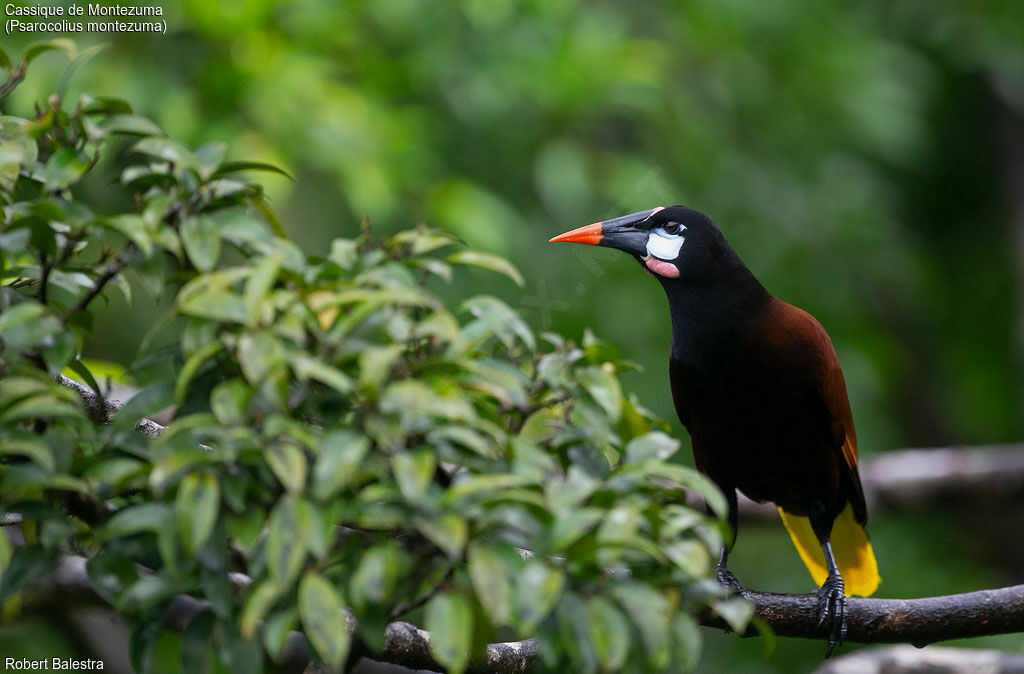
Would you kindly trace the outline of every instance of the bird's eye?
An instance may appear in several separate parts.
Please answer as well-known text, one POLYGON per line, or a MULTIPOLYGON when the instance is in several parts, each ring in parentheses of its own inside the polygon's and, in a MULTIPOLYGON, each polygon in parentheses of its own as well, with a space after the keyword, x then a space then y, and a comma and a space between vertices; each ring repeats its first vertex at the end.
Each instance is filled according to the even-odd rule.
POLYGON ((670 222, 665 224, 665 225, 654 230, 656 234, 664 238, 671 238, 686 229, 684 226, 677 222, 670 222))

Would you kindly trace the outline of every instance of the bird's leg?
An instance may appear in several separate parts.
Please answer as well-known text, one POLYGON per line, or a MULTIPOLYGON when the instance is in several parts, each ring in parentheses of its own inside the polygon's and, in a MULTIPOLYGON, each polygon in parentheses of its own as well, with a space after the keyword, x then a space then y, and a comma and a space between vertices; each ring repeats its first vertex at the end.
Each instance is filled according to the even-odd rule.
POLYGON ((716 580, 726 588, 734 590, 736 594, 743 595, 744 589, 731 571, 727 568, 728 556, 731 546, 735 544, 738 528, 738 507, 735 489, 731 488, 721 488, 726 497, 728 504, 728 520, 732 536, 730 541, 726 541, 723 546, 719 561, 716 566, 716 580))
POLYGON ((737 594, 743 594, 744 590, 735 576, 727 567, 728 551, 728 547, 724 545, 719 560, 716 566, 716 578, 719 583, 727 589, 732 589, 737 594))
POLYGON ((836 645, 842 645, 845 639, 847 628, 847 618, 844 583, 834 558, 830 542, 827 538, 822 544, 828 571, 828 576, 822 585, 816 592, 818 596, 818 627, 822 626, 825 622, 826 618, 830 617, 826 658, 831 655, 836 645))

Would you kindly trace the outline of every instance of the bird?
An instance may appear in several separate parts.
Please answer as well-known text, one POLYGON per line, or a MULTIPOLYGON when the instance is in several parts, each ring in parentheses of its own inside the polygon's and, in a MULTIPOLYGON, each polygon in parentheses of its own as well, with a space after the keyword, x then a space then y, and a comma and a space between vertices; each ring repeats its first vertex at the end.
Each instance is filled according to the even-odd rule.
POLYGON ((728 557, 738 534, 737 490, 756 502, 774 502, 801 558, 818 586, 818 624, 827 640, 826 659, 844 639, 847 628, 846 596, 874 594, 881 580, 866 528, 867 510, 858 468, 857 441, 845 380, 833 345, 823 326, 807 312, 771 295, 751 272, 709 216, 679 205, 650 209, 587 225, 551 238, 549 242, 569 242, 609 247, 632 255, 647 273, 659 281, 667 295, 672 332, 669 354, 669 380, 675 411, 691 438, 695 464, 725 494, 732 537, 723 546, 716 570, 717 580, 741 593, 745 591, 728 568, 728 557))

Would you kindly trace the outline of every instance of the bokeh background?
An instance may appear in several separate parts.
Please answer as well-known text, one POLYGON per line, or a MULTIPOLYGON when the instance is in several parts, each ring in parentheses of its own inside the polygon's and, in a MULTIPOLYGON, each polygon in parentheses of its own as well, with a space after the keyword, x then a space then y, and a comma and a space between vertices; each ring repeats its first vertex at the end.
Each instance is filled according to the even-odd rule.
MULTIPOLYGON (((659 205, 684 204, 710 214, 770 292, 815 314, 832 336, 846 375, 863 456, 898 448, 1003 443, 1021 439, 1024 402, 1024 3, 1017 1, 906 0, 823 3, 811 0, 702 0, 664 3, 567 0, 361 1, 163 0, 169 34, 73 35, 80 47, 103 41, 110 45, 78 75, 71 90, 125 98, 175 137, 193 144, 227 140, 230 158, 272 161, 289 170, 295 181, 268 174, 263 182, 290 235, 308 252, 326 251, 332 237, 355 234, 363 217, 385 232, 424 222, 456 231, 469 245, 511 258, 528 280, 524 288, 470 272, 454 281, 461 289, 497 294, 523 311, 535 327, 578 337, 589 327, 642 367, 624 381, 688 443, 671 407, 667 382, 668 317, 662 290, 627 257, 610 250, 546 244, 548 237, 579 225, 659 205)), ((924 596, 1018 583, 1024 579, 1021 519, 1008 505, 952 505, 902 513, 877 513, 869 524, 884 580, 878 596, 924 596)), ((731 563, 743 584, 767 590, 805 592, 813 586, 779 524, 744 524, 731 563)), ((781 640, 767 653, 762 642, 708 633, 705 671, 790 672, 813 670, 825 649, 817 641, 781 640)), ((106 328, 89 355, 128 364, 157 307, 132 310, 111 301, 106 328)), ((51 91, 67 59, 52 52, 33 62, 28 80, 2 109, 24 115, 51 91)), ((0 651, 10 652, 43 625, 0 627, 0 651)), ((963 644, 1024 653, 1024 635, 972 640, 963 644)), ((99 203, 125 197, 114 184, 96 186, 88 197, 99 203)), ((4 48, 16 53, 30 41, 54 35, 3 36, 4 48)), ((62 636, 38 646, 51 656, 62 636)))

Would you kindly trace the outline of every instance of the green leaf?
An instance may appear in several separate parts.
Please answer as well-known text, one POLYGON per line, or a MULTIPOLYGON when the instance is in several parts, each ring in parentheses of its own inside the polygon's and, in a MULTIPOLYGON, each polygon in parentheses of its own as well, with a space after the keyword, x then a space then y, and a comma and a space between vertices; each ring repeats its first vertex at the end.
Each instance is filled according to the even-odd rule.
POLYGON ((266 580, 257 584, 250 589, 242 609, 239 623, 242 636, 246 639, 251 639, 257 635, 260 623, 273 608, 277 601, 285 593, 285 588, 275 582, 266 580))
POLYGON ((102 226, 117 231, 133 242, 146 257, 152 255, 153 245, 152 236, 145 221, 141 216, 130 214, 123 214, 99 219, 98 223, 102 226))
POLYGON ((468 568, 471 581, 476 595, 494 625, 505 625, 509 623, 512 614, 514 593, 509 579, 507 568, 501 553, 494 545, 475 542, 468 547, 468 568))
POLYGON ((291 364, 296 376, 302 379, 314 379, 342 394, 348 394, 354 390, 354 385, 351 379, 340 370, 317 359, 303 355, 297 355, 291 359, 291 364))
POLYGON ((633 439, 626 444, 625 451, 626 463, 634 463, 650 459, 667 460, 677 452, 681 442, 662 432, 654 431, 633 439))
POLYGON ((688 672, 695 670, 699 661, 702 641, 702 637, 698 623, 691 615, 683 612, 678 612, 673 620, 672 631, 677 663, 682 670, 688 672))
MULTIPOLYGON (((29 544, 12 551, 0 581, 0 605, 23 588, 34 584, 50 571, 59 554, 59 550, 53 550, 47 549, 38 544, 29 544)), ((5 537, 6 533, 0 532, 5 537)))
POLYGON ((222 142, 212 142, 204 145, 196 149, 195 154, 200 179, 204 181, 209 181, 221 165, 227 150, 227 145, 222 142))
POLYGON ((708 478, 692 468, 675 464, 664 463, 659 461, 648 461, 637 465, 650 476, 661 477, 676 483, 681 486, 694 490, 704 498, 709 508, 720 518, 726 517, 728 513, 728 505, 724 496, 719 488, 708 478))
POLYGON ((561 597, 566 580, 564 572, 560 569, 551 567, 541 560, 530 559, 519 573, 516 585, 516 612, 519 623, 519 634, 524 637, 533 635, 540 624, 548 615, 561 597))
POLYGON ((266 544, 267 561, 271 578, 281 584, 289 584, 298 574, 306 557, 312 528, 312 520, 309 504, 301 499, 289 496, 282 496, 269 516, 266 544))
POLYGON ((351 270, 359 256, 357 242, 349 239, 336 239, 332 241, 331 248, 328 258, 329 260, 345 270, 351 270))
POLYGON ((513 280, 520 287, 524 286, 525 282, 520 272, 512 263, 496 255, 469 250, 465 250, 445 257, 446 262, 452 264, 478 267, 502 274, 513 280))
POLYGON ((473 639, 473 628, 472 611, 468 601, 460 595, 449 593, 437 594, 426 606, 425 628, 431 635, 430 649, 439 663, 447 667, 449 671, 458 674, 464 671, 468 662, 473 639))
POLYGON ((114 606, 118 611, 131 613, 144 612, 169 599, 175 595, 177 588, 170 579, 162 575, 140 577, 116 598, 114 606))
POLYGON ((464 517, 450 513, 434 518, 415 517, 413 521, 416 528, 427 538, 440 548, 453 561, 460 559, 468 536, 469 527, 464 517))
POLYGON ((706 577, 710 573, 711 556, 706 546, 701 542, 690 539, 672 541, 662 546, 663 553, 684 572, 694 579, 706 577))
MULTIPOLYGON (((49 447, 40 435, 16 429, 0 429, 0 456, 22 456, 29 459, 46 471, 54 471, 56 467, 55 459, 49 447)), ((0 537, 4 536, 0 530, 0 537)))
POLYGON ((222 163, 217 170, 213 173, 212 178, 217 178, 234 173, 245 171, 259 171, 275 173, 282 175, 292 180, 295 180, 288 172, 281 168, 269 163, 257 161, 232 161, 222 163))
POLYGON ((606 510, 599 508, 587 508, 576 510, 570 510, 561 514, 553 521, 549 535, 551 552, 558 552, 566 549, 575 543, 592 530, 602 521, 606 514, 606 510))
POLYGON ((490 474, 475 475, 469 478, 461 479, 454 485, 447 490, 443 499, 443 504, 451 504, 461 499, 484 492, 496 491, 501 489, 512 488, 532 484, 533 480, 528 476, 496 473, 490 474))
POLYGON ((67 369, 77 376, 76 378, 83 383, 89 386, 92 391, 98 394, 103 394, 98 383, 87 365, 81 360, 76 358, 67 364, 67 369))
POLYGON ((383 412, 399 414, 409 427, 429 426, 433 417, 439 417, 457 421, 468 421, 476 417, 472 407, 463 397, 453 390, 447 390, 442 394, 423 381, 410 379, 390 383, 382 393, 379 406, 383 412))
POLYGON ((118 412, 112 423, 112 428, 115 432, 119 432, 133 429, 143 418, 147 418, 175 403, 174 391, 170 382, 166 380, 161 380, 137 392, 118 412))
POLYGON ((415 452, 402 452, 392 457, 392 471, 400 490, 405 498, 411 502, 418 502, 423 499, 424 494, 434 475, 436 467, 436 460, 433 450, 425 449, 415 452))
POLYGON ((108 46, 102 43, 90 47, 77 54, 72 60, 61 75, 57 85, 55 94, 58 101, 63 101, 66 95, 71 80, 77 72, 81 68, 98 53, 108 46))
POLYGON ((405 350, 405 346, 401 344, 393 344, 385 346, 365 348, 359 355, 359 380, 363 387, 376 391, 384 382, 390 374, 395 362, 405 350))
POLYGON ((27 64, 43 53, 53 50, 62 50, 66 52, 70 58, 74 58, 77 53, 77 49, 73 40, 61 38, 44 41, 36 41, 29 44, 24 51, 22 58, 27 64))
POLYGON ((280 268, 281 258, 280 254, 274 253, 259 258, 246 282, 244 293, 244 301, 251 315, 258 316, 257 309, 273 285, 280 268))
POLYGON ((204 318, 208 318, 223 322, 232 323, 248 324, 251 316, 248 308, 241 297, 230 291, 224 290, 222 291, 212 291, 189 296, 183 302, 181 293, 178 298, 178 310, 183 314, 204 318))
POLYGON ((181 223, 179 233, 183 247, 189 258, 198 270, 206 272, 210 271, 215 267, 220 254, 220 236, 217 230, 215 221, 207 215, 187 216, 181 223))
POLYGON ((224 348, 223 342, 219 339, 208 343, 190 355, 179 374, 175 384, 174 395, 175 400, 180 404, 184 402, 189 383, 204 364, 224 348))
POLYGON ((289 639, 290 632, 298 628, 299 624, 299 617, 297 607, 291 605, 287 608, 276 612, 265 620, 262 633, 263 641, 268 653, 275 662, 279 662, 289 639))
POLYGON ((90 168, 90 160, 83 154, 71 148, 62 148, 53 154, 47 162, 44 173, 44 183, 47 190, 56 191, 65 189, 80 178, 90 168))
POLYGON ((741 634, 745 632, 747 626, 754 614, 754 607, 749 601, 740 596, 736 596, 715 602, 712 606, 713 611, 723 619, 735 633, 741 634))
POLYGON ((132 147, 132 151, 148 155, 186 167, 193 167, 197 163, 191 151, 180 142, 165 138, 148 137, 141 140, 132 147))
POLYGON ((580 596, 572 592, 566 592, 555 611, 556 619, 557 635, 561 640, 565 651, 574 668, 580 672, 592 673, 597 671, 599 665, 596 652, 590 640, 590 627, 588 623, 586 606, 580 596))
POLYGON ((629 653, 631 634, 629 622, 619 609, 609 600, 599 595, 586 601, 586 609, 589 640, 593 647, 604 671, 613 672, 621 671, 629 653))
POLYGON ((669 630, 669 625, 672 609, 665 597, 649 585, 635 581, 628 581, 611 586, 611 593, 637 626, 642 638, 648 663, 655 669, 660 670, 668 666, 671 658, 669 630))
POLYGON ((163 621, 157 618, 144 621, 137 622, 132 629, 129 642, 129 662, 135 672, 151 672, 152 655, 158 640, 163 631, 163 621))
POLYGON ((97 536, 102 540, 108 540, 148 532, 155 532, 159 529, 170 525, 173 517, 173 509, 169 504, 158 502, 148 502, 128 507, 116 513, 103 525, 97 530, 97 536))
POLYGON ((131 559, 111 551, 102 549, 86 561, 86 570, 89 582, 93 590, 108 603, 114 603, 117 596, 138 579, 139 571, 131 559))
POLYGON ((247 410, 253 395, 253 391, 241 378, 235 377, 216 386, 211 393, 210 398, 211 410, 219 423, 226 425, 236 425, 243 424, 247 417, 247 410))
POLYGON ((157 136, 163 133, 159 126, 147 118, 141 116, 129 114, 117 114, 102 118, 96 126, 103 132, 120 134, 146 136, 157 136))
POLYGON ((369 604, 381 604, 390 598, 394 592, 402 567, 402 553, 395 544, 389 542, 371 547, 362 553, 358 565, 349 582, 349 595, 354 606, 362 608, 369 604))
POLYGON ((217 520, 220 506, 220 487, 215 475, 193 473, 186 476, 179 485, 175 505, 175 518, 178 535, 187 553, 191 556, 197 555, 212 533, 217 520))
POLYGON ((302 493, 305 487, 307 471, 307 464, 304 452, 298 447, 288 442, 276 442, 266 449, 264 455, 271 470, 288 493, 297 495, 302 493))
POLYGON ((329 432, 320 443, 320 448, 313 470, 312 493, 317 500, 324 501, 331 499, 342 489, 353 482, 357 476, 359 467, 370 447, 370 439, 353 431, 347 430, 329 432))
POLYGON ((470 312, 476 319, 463 328, 457 340, 449 347, 448 356, 454 356, 472 352, 492 337, 496 337, 508 348, 512 348, 517 338, 532 351, 536 348, 536 340, 531 330, 522 317, 504 302, 494 297, 478 296, 464 302, 461 307, 470 312))
POLYGON ((182 671, 192 673, 203 674, 213 671, 212 635, 215 618, 214 612, 208 608, 196 614, 190 621, 182 634, 181 645, 181 661, 182 671))
POLYGON ((613 421, 618 421, 621 415, 622 405, 622 394, 621 387, 613 369, 600 366, 592 366, 581 369, 578 373, 579 381, 584 388, 613 421))
POLYGON ((347 659, 351 639, 343 612, 343 601, 335 586, 316 573, 311 571, 305 574, 300 582, 298 594, 298 607, 305 633, 321 658, 332 668, 340 669, 347 659))
POLYGON ((0 340, 6 349, 16 353, 30 350, 42 344, 62 329, 60 322, 50 314, 44 306, 34 301, 24 301, 0 312, 0 340))
POLYGON ((237 356, 243 374, 250 383, 255 385, 260 383, 268 373, 282 365, 285 360, 285 349, 281 340, 274 335, 267 331, 257 331, 243 333, 238 339, 237 356))
POLYGON ((8 567, 14 553, 14 548, 5 532, 0 532, 0 578, 2 578, 8 567))

